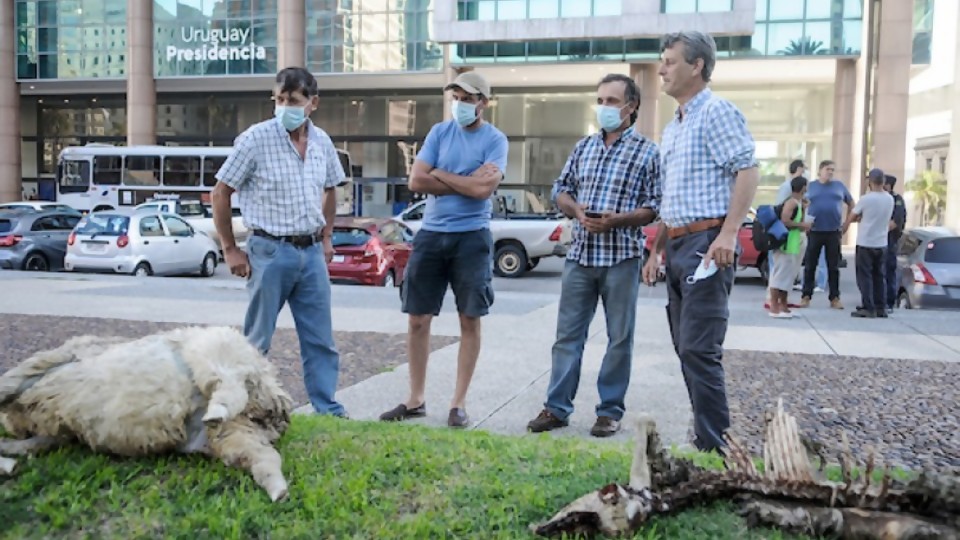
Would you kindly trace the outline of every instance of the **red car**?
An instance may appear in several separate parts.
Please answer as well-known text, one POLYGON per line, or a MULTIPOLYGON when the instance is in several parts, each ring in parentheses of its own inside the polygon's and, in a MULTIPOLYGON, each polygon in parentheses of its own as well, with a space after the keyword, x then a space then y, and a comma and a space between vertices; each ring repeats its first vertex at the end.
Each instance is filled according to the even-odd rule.
POLYGON ((393 219, 339 217, 335 219, 332 240, 335 253, 329 267, 329 273, 332 281, 349 282, 367 285, 386 286, 399 286, 403 279, 404 273, 412 248, 413 232, 405 225, 393 219))
MULTIPOLYGON (((741 250, 738 260, 738 269, 751 268, 757 268, 764 282, 768 279, 769 266, 767 262, 767 252, 759 253, 754 246, 752 239, 753 221, 756 212, 752 207, 738 233, 738 238, 741 250)), ((653 248, 659 221, 643 228, 645 238, 644 261, 653 248)), ((664 269, 666 256, 665 252, 661 258, 661 269, 664 269)))

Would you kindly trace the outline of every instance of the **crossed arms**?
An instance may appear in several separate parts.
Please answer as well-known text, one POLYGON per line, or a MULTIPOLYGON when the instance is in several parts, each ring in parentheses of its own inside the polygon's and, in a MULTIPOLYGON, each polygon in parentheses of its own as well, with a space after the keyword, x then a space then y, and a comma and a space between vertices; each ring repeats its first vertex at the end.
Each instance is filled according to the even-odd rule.
POLYGON ((417 159, 414 163, 409 180, 409 189, 417 193, 437 195, 447 195, 458 194, 477 199, 487 199, 493 194, 503 177, 502 171, 494 163, 487 163, 478 168, 469 176, 457 175, 432 166, 423 160, 417 159))

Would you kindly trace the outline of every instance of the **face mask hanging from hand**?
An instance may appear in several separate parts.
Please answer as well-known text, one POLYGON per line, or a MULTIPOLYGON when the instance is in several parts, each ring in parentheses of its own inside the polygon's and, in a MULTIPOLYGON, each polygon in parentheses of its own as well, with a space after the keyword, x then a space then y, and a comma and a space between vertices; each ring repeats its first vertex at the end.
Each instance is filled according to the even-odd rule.
POLYGON ((624 120, 620 116, 621 108, 603 105, 598 105, 596 108, 596 114, 597 122, 604 131, 612 131, 618 129, 624 120))
POLYGON ((453 101, 451 105, 451 113, 461 127, 465 127, 473 123, 477 117, 476 104, 472 104, 461 101, 453 101))
MULTIPOLYGON (((691 285, 697 282, 708 278, 717 272, 718 268, 714 260, 712 258, 705 267, 702 261, 697 265, 695 272, 686 278, 687 283, 691 285)), ((702 258, 705 256, 701 253, 697 253, 702 258)))
POLYGON ((299 107, 275 105, 275 116, 287 131, 294 131, 306 121, 305 107, 299 107))

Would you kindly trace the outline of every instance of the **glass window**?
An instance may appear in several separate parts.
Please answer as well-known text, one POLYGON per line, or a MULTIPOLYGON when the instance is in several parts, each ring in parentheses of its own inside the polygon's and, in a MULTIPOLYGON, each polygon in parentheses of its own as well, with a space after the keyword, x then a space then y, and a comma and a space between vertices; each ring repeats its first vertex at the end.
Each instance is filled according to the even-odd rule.
POLYGON ((90 165, 89 161, 71 161, 64 161, 60 172, 61 176, 59 181, 61 193, 74 192, 84 192, 89 189, 90 181, 90 165))
POLYGON ((862 20, 853 20, 851 21, 843 21, 843 50, 840 54, 860 54, 862 43, 862 20))
POLYGON ((140 220, 139 231, 141 236, 153 237, 164 236, 165 234, 159 218, 155 216, 148 216, 150 217, 145 217, 140 220))
POLYGON ((565 18, 576 17, 587 17, 591 16, 591 2, 584 0, 560 0, 560 16, 565 18))
POLYGON ((558 18, 560 15, 558 0, 529 0, 529 19, 546 18, 558 18))
POLYGON ((94 167, 93 180, 95 184, 112 185, 118 185, 121 183, 122 167, 122 158, 118 156, 96 156, 94 162, 94 167))
POLYGON ((806 0, 806 19, 829 19, 832 15, 833 5, 836 0, 806 0))
POLYGON ((812 55, 817 54, 825 54, 831 52, 831 33, 832 23, 828 22, 808 22, 805 26, 805 41, 802 54, 812 55))
POLYGON ((663 9, 663 13, 695 13, 697 9, 696 6, 696 0, 664 0, 663 9))
POLYGON ((801 55, 807 46, 804 45, 803 32, 803 23, 771 23, 768 27, 768 54, 795 55, 801 55))
POLYGON ((163 184, 167 186, 200 187, 201 163, 201 158, 197 157, 179 156, 169 156, 164 158, 163 162, 164 166, 163 184))
POLYGON ((924 256, 925 262, 932 263, 937 263, 960 264, 960 238, 941 238, 932 241, 927 248, 924 256))
POLYGON ((203 158, 203 185, 211 187, 216 185, 217 181, 215 176, 224 163, 227 158, 224 157, 207 156, 203 158))
POLYGON ((844 18, 858 18, 862 17, 862 6, 863 0, 843 0, 843 14, 844 18))
POLYGON ((179 237, 187 237, 192 235, 193 231, 189 224, 180 218, 173 216, 163 216, 164 223, 165 223, 169 232, 170 236, 179 237))
POLYGON ((129 156, 124 160, 123 181, 123 185, 138 186, 156 186, 160 185, 160 164, 161 158, 157 156, 129 156))
POLYGON ((698 6, 697 11, 701 13, 718 12, 727 12, 732 11, 732 0, 698 0, 698 6))
POLYGON ((767 19, 767 8, 768 0, 756 0, 756 21, 763 21, 767 19))
POLYGON ((99 236, 119 236, 127 233, 129 226, 129 217, 113 214, 104 214, 99 213, 89 215, 83 218, 78 224, 76 232, 83 235, 88 235, 95 234, 99 236))
POLYGON ((621 2, 613 1, 594 0, 594 16, 618 16, 622 14, 621 9, 621 2))
POLYGON ((785 1, 781 0, 771 0, 769 8, 769 16, 770 20, 799 20, 803 19, 804 13, 804 4, 796 0, 785 1))

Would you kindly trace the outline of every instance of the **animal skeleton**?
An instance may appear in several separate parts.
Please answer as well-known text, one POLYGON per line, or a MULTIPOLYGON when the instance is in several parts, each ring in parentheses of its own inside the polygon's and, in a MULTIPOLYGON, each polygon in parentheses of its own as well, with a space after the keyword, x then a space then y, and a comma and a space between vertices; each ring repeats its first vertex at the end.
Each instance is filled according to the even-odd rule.
POLYGON ((36 453, 72 442, 81 442, 96 451, 125 456, 140 456, 168 452, 203 453, 222 460, 225 464, 246 469, 274 502, 287 496, 288 486, 281 469, 281 457, 273 445, 287 429, 293 401, 276 379, 274 368, 239 332, 231 328, 188 327, 133 340, 87 336, 70 339, 57 349, 39 352, 0 376, 0 425, 18 440, 0 440, 0 474, 12 474, 17 462, 6 456, 36 453))
POLYGON ((959 539, 960 533, 960 477, 923 473, 907 484, 894 480, 886 468, 879 483, 872 482, 876 459, 870 452, 863 476, 853 479, 853 462, 844 436, 844 450, 840 461, 843 479, 840 483, 827 481, 811 468, 793 417, 785 412, 781 400, 775 412, 767 415, 763 450, 765 470, 760 473, 741 443, 728 431, 724 471, 709 471, 696 467, 689 460, 673 458, 663 449, 653 420, 645 415, 638 420, 635 452, 628 485, 611 483, 574 501, 545 523, 530 526, 537 535, 552 536, 563 533, 617 536, 634 532, 654 515, 676 513, 692 506, 719 499, 736 497, 743 500, 740 511, 750 526, 764 525, 775 526, 790 532, 848 539, 903 540, 917 538, 959 539))

